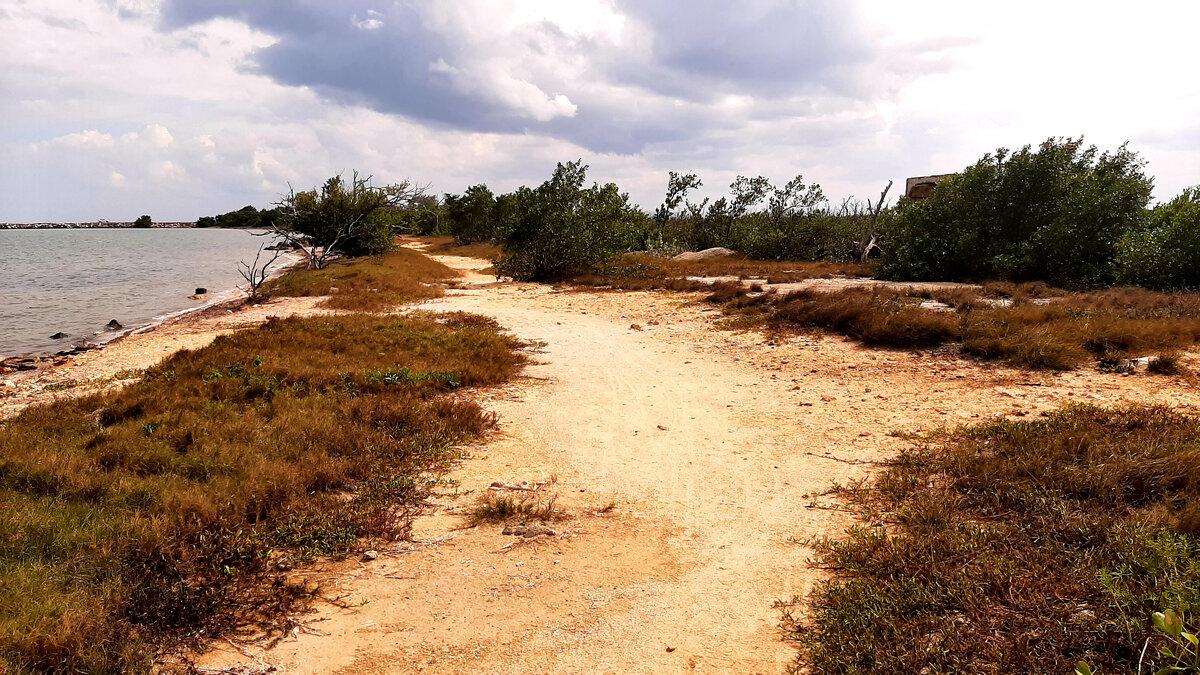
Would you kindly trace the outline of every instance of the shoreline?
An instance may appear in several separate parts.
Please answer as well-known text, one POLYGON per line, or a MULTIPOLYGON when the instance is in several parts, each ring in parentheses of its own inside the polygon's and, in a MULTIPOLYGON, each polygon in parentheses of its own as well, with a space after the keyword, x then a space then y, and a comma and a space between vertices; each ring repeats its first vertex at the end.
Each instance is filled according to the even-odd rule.
MULTIPOLYGON (((176 320, 188 314, 202 311, 215 306, 244 300, 248 292, 240 284, 229 288, 207 293, 202 296, 187 296, 202 301, 199 305, 160 312, 148 318, 138 320, 114 330, 99 330, 86 337, 81 337, 71 342, 64 342, 61 349, 4 353, 0 353, 0 379, 22 372, 30 372, 34 368, 20 367, 16 364, 40 363, 44 362, 51 363, 80 354, 102 349, 129 337, 152 330, 159 325, 176 320)), ((304 264, 304 258, 294 252, 284 252, 279 265, 268 275, 267 280, 272 280, 304 264)))
MULTIPOLYGON (((239 286, 214 294, 214 299, 199 306, 157 315, 149 322, 121 332, 112 338, 88 348, 62 355, 6 357, 1 363, 17 360, 33 361, 33 368, 12 370, 0 369, 0 424, 26 408, 64 395, 75 396, 101 392, 126 379, 123 375, 150 367, 179 350, 204 346, 220 335, 261 324, 271 316, 324 313, 315 307, 322 297, 283 297, 252 306, 245 303, 246 291, 239 286)), ((304 264, 301 257, 280 266, 269 278, 273 279, 304 264)))

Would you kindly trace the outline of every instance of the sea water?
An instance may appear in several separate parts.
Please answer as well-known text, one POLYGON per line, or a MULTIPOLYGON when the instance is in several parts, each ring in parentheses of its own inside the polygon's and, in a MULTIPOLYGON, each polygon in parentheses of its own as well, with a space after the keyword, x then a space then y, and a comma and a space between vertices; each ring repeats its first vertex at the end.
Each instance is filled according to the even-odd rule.
MULTIPOLYGON (((100 343, 119 333, 105 328, 114 319, 127 330, 146 325, 159 317, 202 305, 216 295, 244 283, 238 271, 238 261, 252 262, 260 245, 271 241, 244 230, 169 228, 108 228, 100 229, 30 229, 0 230, 0 357, 22 354, 45 354, 65 349, 84 340, 100 343), (207 288, 208 298, 191 298, 197 288, 207 288), (50 339, 55 333, 66 333, 67 338, 50 339)), ((264 262, 272 253, 264 251, 264 262)))

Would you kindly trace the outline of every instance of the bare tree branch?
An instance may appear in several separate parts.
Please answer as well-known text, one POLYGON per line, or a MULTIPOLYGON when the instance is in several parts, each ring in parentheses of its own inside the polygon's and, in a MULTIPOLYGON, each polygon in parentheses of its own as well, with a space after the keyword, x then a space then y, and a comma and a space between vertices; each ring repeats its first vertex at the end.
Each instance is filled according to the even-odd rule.
POLYGON ((247 263, 243 261, 238 262, 239 273, 247 283, 248 301, 252 302, 258 300, 261 289, 269 276, 269 268, 282 254, 280 250, 275 249, 272 257, 264 263, 260 264, 260 260, 265 246, 261 244, 252 263, 247 263))
POLYGON ((890 179, 882 192, 879 199, 873 207, 869 201, 867 203, 870 219, 869 230, 865 233, 860 246, 860 262, 867 263, 871 249, 878 249, 877 241, 877 221, 888 192, 894 183, 890 179))

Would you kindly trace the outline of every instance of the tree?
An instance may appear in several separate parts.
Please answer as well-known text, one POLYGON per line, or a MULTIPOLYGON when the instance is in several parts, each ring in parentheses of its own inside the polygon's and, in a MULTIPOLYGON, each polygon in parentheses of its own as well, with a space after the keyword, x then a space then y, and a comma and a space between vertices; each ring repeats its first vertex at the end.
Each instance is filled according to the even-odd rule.
POLYGON ((462 195, 447 194, 444 200, 449 230, 458 244, 462 245, 493 240, 497 224, 497 202, 492 192, 484 183, 467 188, 462 195))
POLYGON ((134 227, 139 228, 150 228, 152 225, 152 218, 148 215, 140 215, 134 222, 134 227))
POLYGON ((394 237, 390 221, 381 215, 371 216, 382 210, 407 207, 424 194, 426 188, 415 186, 409 181, 377 187, 370 184, 371 177, 360 178, 356 171, 348 183, 339 174, 327 180, 321 188, 297 193, 289 185, 289 192, 278 204, 278 214, 269 232, 286 240, 306 256, 310 267, 322 269, 336 256, 356 256, 384 253, 393 245, 394 237))
POLYGON ((611 183, 584 188, 587 166, 578 161, 567 163, 559 163, 551 179, 534 189, 523 187, 497 201, 500 225, 496 236, 502 248, 502 256, 497 265, 497 273, 521 280, 543 280, 585 271, 619 253, 628 250, 646 216, 629 202, 628 196, 611 183))
POLYGON ((919 201, 902 199, 889 223, 881 273, 886 278, 916 280, 963 280, 1003 279, 1017 281, 1039 280, 1067 287, 1103 286, 1114 281, 1117 244, 1126 232, 1142 225, 1153 182, 1143 172, 1144 161, 1124 144, 1114 152, 1100 153, 1095 146, 1084 147, 1082 139, 1050 138, 1034 150, 1029 145, 1014 153, 1001 149, 938 184, 929 198, 919 201))
POLYGON ((1171 201, 1158 205, 1149 212, 1146 226, 1126 233, 1118 245, 1118 279, 1120 283, 1162 290, 1173 289, 1200 290, 1200 185, 1186 189, 1171 201))
POLYGON ((259 300, 262 287, 268 279, 270 267, 281 255, 281 251, 275 250, 271 258, 265 261, 261 261, 261 257, 264 250, 264 245, 260 245, 253 262, 249 263, 242 261, 238 263, 238 272, 247 283, 247 302, 255 302, 259 300))

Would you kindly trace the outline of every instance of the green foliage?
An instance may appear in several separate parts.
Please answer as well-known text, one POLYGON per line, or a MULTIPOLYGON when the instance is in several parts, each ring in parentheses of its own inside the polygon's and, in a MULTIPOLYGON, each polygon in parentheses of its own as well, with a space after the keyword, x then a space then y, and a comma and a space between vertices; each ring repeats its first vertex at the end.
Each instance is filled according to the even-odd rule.
POLYGON ((551 179, 536 188, 523 187, 499 200, 501 215, 497 238, 502 248, 502 256, 497 265, 497 273, 522 280, 540 280, 583 272, 621 252, 629 250, 637 238, 646 216, 629 202, 628 196, 611 183, 584 188, 587 167, 579 160, 565 164, 559 163, 551 179))
POLYGON ((152 226, 152 221, 150 215, 142 215, 137 218, 134 222, 134 227, 141 228, 148 228, 152 226))
POLYGON ((360 178, 356 171, 348 183, 340 175, 331 177, 318 189, 291 193, 279 204, 279 228, 304 234, 312 245, 348 256, 358 256, 384 253, 392 247, 394 239, 390 214, 376 212, 406 207, 423 194, 423 190, 405 182, 377 187, 370 185, 370 178, 360 178))
POLYGON ((270 229, 274 226, 279 213, 279 209, 268 209, 258 210, 254 206, 248 205, 240 209, 215 216, 204 216, 196 221, 195 226, 199 228, 209 228, 213 227, 224 228, 253 229, 270 229))
POLYGON ((1171 201, 1157 206, 1149 212, 1146 227, 1127 232, 1120 242, 1118 263, 1120 283, 1158 289, 1200 289, 1200 185, 1185 190, 1171 201))
POLYGON ((865 209, 849 200, 837 210, 829 209, 819 184, 805 184, 802 176, 797 176, 783 187, 777 188, 764 177, 739 177, 730 185, 731 195, 712 202, 693 203, 687 200, 687 193, 704 185, 694 174, 683 175, 670 172, 666 197, 653 216, 653 229, 646 243, 646 248, 696 250, 719 246, 735 250, 751 258, 763 260, 794 260, 846 262, 857 258, 856 252, 867 222, 865 209))
POLYGON ((1082 139, 1049 139, 1035 150, 1028 146, 1012 154, 1003 148, 985 156, 974 165, 938 184, 929 199, 901 201, 885 233, 881 277, 912 280, 1000 279, 1017 281, 1040 280, 1064 287, 1102 286, 1114 281, 1118 243, 1125 233, 1142 225, 1153 182, 1143 172, 1143 159, 1123 145, 1115 152, 1100 153, 1095 146, 1084 147, 1082 139))
POLYGON ((490 189, 484 183, 467 188, 462 195, 446 194, 444 201, 448 226, 448 231, 459 245, 494 241, 500 212, 497 200, 490 189))

